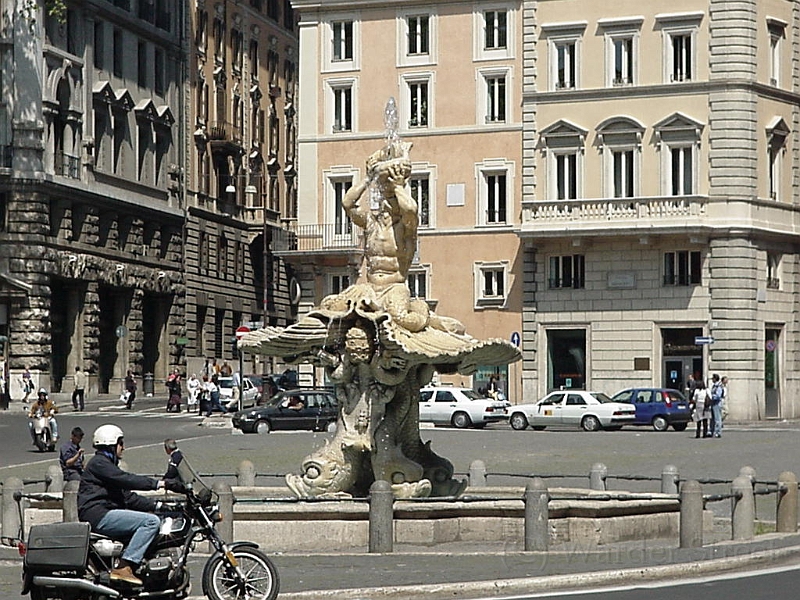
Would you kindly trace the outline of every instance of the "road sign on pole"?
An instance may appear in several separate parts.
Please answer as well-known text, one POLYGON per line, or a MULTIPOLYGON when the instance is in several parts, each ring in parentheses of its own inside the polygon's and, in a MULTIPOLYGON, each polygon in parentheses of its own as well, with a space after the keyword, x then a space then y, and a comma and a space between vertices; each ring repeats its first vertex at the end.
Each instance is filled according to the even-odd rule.
POLYGON ((715 340, 712 336, 696 336, 695 339, 695 345, 704 345, 713 344, 715 340))
MULTIPOLYGON (((238 353, 239 364, 238 393, 238 410, 242 410, 243 380, 243 354, 240 350, 238 353)), ((250 328, 244 325, 237 327, 235 334, 235 338, 238 342, 246 333, 250 332, 250 328)))
POLYGON ((237 340, 240 340, 244 335, 246 333, 250 332, 250 328, 246 326, 239 326, 235 331, 235 336, 237 340))

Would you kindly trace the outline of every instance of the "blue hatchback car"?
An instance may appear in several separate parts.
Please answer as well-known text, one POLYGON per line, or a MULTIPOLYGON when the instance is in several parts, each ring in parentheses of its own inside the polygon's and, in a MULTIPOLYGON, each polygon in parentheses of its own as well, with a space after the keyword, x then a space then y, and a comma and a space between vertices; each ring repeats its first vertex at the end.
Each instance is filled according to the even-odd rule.
POLYGON ((676 431, 684 431, 687 427, 692 418, 691 408, 688 401, 680 391, 674 389, 658 388, 629 388, 619 392, 612 397, 612 401, 631 403, 636 407, 636 419, 634 425, 651 425, 655 431, 666 431, 670 426, 676 431))

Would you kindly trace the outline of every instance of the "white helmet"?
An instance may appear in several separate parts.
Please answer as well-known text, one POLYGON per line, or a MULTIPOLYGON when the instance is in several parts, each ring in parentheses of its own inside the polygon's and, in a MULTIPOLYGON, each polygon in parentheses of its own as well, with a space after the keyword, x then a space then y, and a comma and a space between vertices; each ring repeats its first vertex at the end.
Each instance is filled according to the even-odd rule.
POLYGON ((94 447, 101 446, 116 446, 119 439, 125 437, 122 429, 112 424, 107 424, 99 427, 94 431, 92 443, 94 447))
POLYGON ((48 395, 47 390, 43 387, 39 389, 38 394, 39 395, 40 395, 44 394, 45 396, 48 395))

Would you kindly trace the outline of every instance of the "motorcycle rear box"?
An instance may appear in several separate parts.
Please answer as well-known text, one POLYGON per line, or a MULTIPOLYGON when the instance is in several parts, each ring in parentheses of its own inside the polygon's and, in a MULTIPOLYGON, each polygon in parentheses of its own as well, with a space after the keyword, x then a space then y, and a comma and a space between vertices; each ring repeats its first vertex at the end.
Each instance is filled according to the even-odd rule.
POLYGON ((88 523, 57 523, 45 525, 33 526, 30 529, 27 552, 25 556, 25 565, 32 570, 52 571, 67 570, 83 570, 86 564, 90 538, 90 527, 88 523))

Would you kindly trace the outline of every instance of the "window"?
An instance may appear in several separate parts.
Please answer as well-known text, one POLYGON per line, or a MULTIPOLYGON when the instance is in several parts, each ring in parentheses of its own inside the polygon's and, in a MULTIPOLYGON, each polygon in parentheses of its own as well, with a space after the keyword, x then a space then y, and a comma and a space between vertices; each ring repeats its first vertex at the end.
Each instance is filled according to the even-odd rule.
POLYGON ((215 61, 220 62, 224 60, 225 39, 224 41, 225 33, 225 26, 223 21, 219 18, 215 18, 213 24, 214 46, 214 51, 215 61))
POLYGON ((485 119, 486 123, 499 123, 506 122, 506 104, 507 100, 506 89, 506 75, 490 75, 485 77, 486 93, 486 114, 485 119))
POLYGON ((629 117, 613 117, 603 122, 597 129, 599 140, 602 146, 605 161, 606 193, 608 197, 617 198, 630 198, 638 195, 638 174, 641 151, 641 142, 645 127, 629 117))
POLYGON ((350 276, 346 274, 330 274, 328 280, 328 284, 329 294, 339 294, 350 286, 350 276))
POLYGON ((331 23, 332 31, 332 61, 349 61, 353 60, 353 21, 340 21, 331 23))
POLYGON ((232 72, 240 74, 242 70, 243 60, 243 36, 241 32, 235 29, 231 30, 232 61, 232 72))
POLYGON ((200 54, 205 55, 207 48, 207 36, 208 14, 205 10, 197 9, 196 18, 196 35, 195 42, 197 49, 200 54))
POLYGON ((259 66, 258 53, 258 41, 254 39, 250 41, 249 48, 249 58, 251 78, 254 82, 258 80, 258 70, 259 66))
POLYGON ((486 195, 486 222, 493 224, 502 224, 506 222, 507 197, 507 179, 505 173, 486 173, 484 176, 486 195))
POLYGON ((551 256, 549 262, 549 271, 548 288, 553 289, 569 288, 576 289, 583 289, 585 286, 585 259, 584 255, 568 255, 564 256, 551 256))
POLYGON ((478 215, 477 224, 482 225, 504 225, 508 224, 509 207, 513 206, 513 163, 497 159, 493 159, 477 165, 478 187, 478 215))
POLYGON ((613 198, 632 197, 636 194, 634 188, 635 182, 635 167, 634 154, 633 150, 614 150, 611 152, 613 173, 613 198))
POLYGON ((476 290, 476 308, 487 307, 505 307, 506 302, 508 261, 499 261, 501 262, 481 263, 476 263, 475 268, 476 290))
POLYGON ((334 235, 349 235, 353 232, 352 222, 346 213, 343 206, 343 200, 346 193, 353 183, 349 180, 347 181, 341 180, 332 181, 333 191, 334 211, 334 235))
POLYGON ((671 40, 672 60, 671 81, 676 82, 689 81, 693 79, 692 66, 692 35, 679 33, 670 36, 671 40))
POLYGON ((94 28, 93 57, 95 67, 101 70, 105 68, 105 44, 104 35, 105 23, 102 21, 95 21, 94 28))
POLYGON ((781 186, 783 167, 783 163, 786 147, 786 143, 790 130, 784 119, 776 115, 766 129, 768 150, 768 188, 769 198, 773 200, 777 200, 781 199, 781 186))
POLYGON ((408 55, 428 54, 430 45, 429 32, 429 15, 417 15, 415 16, 410 16, 406 18, 408 34, 407 35, 407 51, 408 55))
POLYGON ((664 81, 668 83, 692 81, 696 79, 697 37, 699 26, 705 14, 701 11, 696 12, 656 14, 656 24, 661 28, 663 39, 663 49, 664 81))
POLYGON ((165 74, 164 51, 156 48, 154 56, 154 90, 158 95, 163 95, 165 91, 165 74))
POLYGON ((484 12, 484 49, 502 49, 507 47, 508 33, 508 13, 503 10, 490 10, 484 12))
POLYGON ((556 189, 555 198, 558 200, 577 199, 577 173, 578 153, 558 153, 554 154, 555 166, 555 185, 556 189))
POLYGON ((769 289, 780 289, 780 277, 781 255, 773 252, 767 252, 767 276, 766 287, 769 289))
POLYGON ((428 84, 425 80, 421 82, 408 82, 410 115, 409 122, 409 127, 428 127, 428 84))
POLYGON ((684 286, 697 285, 701 284, 701 253, 698 251, 677 251, 664 253, 664 286, 684 286))
POLYGON ((118 29, 114 29, 113 34, 113 74, 118 77, 122 77, 123 71, 122 67, 124 50, 123 46, 124 42, 122 30, 118 29))
POLYGON ((787 23, 774 18, 768 18, 767 23, 768 24, 770 61, 769 68, 770 77, 769 84, 773 86, 781 86, 781 76, 783 45, 787 23))
POLYGON ((613 47, 613 54, 614 66, 612 83, 616 86, 623 85, 628 85, 633 83, 634 64, 633 41, 632 37, 612 39, 613 47))
POLYGON ((411 297, 423 299, 427 298, 428 282, 428 273, 427 269, 413 269, 408 272, 407 282, 411 297))
POLYGON ((430 186, 430 180, 427 174, 420 175, 416 174, 412 174, 410 178, 409 184, 411 196, 417 203, 420 227, 428 227, 431 225, 430 186))
POLYGON ((353 113, 352 98, 352 86, 337 86, 332 89, 333 101, 333 132, 347 132, 352 131, 352 117, 353 113))
POLYGON ((693 163, 694 163, 693 154, 694 150, 692 146, 670 147, 671 165, 671 195, 676 196, 690 195, 694 193, 693 172, 694 174, 693 163))
POLYGON ((138 85, 141 87, 147 87, 147 46, 145 42, 140 41, 138 44, 138 70, 137 74, 138 78, 138 85))
POLYGON ((663 172, 662 191, 663 195, 678 196, 698 194, 698 154, 700 146, 703 124, 681 113, 677 112, 654 125, 656 137, 660 145, 659 152, 662 156, 662 166, 663 172))
POLYGON ((577 46, 575 42, 568 41, 555 44, 556 75, 555 86, 556 89, 571 89, 576 87, 576 50, 577 46))

